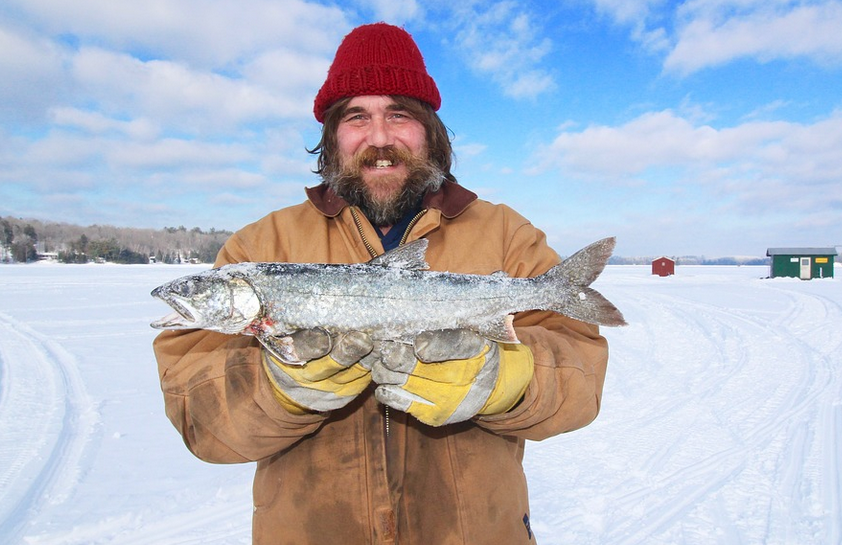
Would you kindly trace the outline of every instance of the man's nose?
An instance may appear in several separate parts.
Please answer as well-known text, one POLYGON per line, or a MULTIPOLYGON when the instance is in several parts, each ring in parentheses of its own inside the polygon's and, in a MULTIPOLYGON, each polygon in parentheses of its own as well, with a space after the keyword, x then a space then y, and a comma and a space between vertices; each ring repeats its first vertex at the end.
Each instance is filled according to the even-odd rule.
POLYGON ((385 118, 375 117, 370 121, 367 139, 369 145, 378 148, 382 148, 393 144, 393 134, 390 126, 385 118))

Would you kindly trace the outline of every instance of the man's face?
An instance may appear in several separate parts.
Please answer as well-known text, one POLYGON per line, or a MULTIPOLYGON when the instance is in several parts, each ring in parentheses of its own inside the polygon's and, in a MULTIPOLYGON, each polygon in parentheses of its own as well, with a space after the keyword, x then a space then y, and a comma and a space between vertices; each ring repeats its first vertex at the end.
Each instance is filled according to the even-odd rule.
POLYGON ((340 163, 344 170, 355 164, 373 202, 383 202, 395 198, 404 186, 410 173, 410 169, 405 161, 410 159, 403 154, 426 160, 427 153, 425 128, 421 122, 387 96, 361 96, 352 98, 347 105, 337 128, 337 138, 340 163))

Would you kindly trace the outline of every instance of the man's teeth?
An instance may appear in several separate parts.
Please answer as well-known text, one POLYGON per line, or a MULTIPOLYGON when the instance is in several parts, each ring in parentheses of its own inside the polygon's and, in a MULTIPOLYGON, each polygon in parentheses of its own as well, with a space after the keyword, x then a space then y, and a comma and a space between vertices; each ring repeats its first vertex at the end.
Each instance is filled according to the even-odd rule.
POLYGON ((378 168, 384 168, 392 166, 392 161, 388 160, 377 160, 375 163, 375 167, 378 168))

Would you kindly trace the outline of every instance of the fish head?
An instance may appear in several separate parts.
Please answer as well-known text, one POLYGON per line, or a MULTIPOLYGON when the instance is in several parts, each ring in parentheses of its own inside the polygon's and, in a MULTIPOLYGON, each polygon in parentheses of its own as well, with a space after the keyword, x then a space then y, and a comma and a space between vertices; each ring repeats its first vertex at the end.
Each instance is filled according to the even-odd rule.
POLYGON ((150 324, 154 329, 206 329, 231 334, 240 334, 262 315, 262 305, 258 296, 251 284, 241 277, 220 273, 217 268, 201 274, 182 277, 161 285, 152 291, 151 295, 167 303, 176 311, 150 324))

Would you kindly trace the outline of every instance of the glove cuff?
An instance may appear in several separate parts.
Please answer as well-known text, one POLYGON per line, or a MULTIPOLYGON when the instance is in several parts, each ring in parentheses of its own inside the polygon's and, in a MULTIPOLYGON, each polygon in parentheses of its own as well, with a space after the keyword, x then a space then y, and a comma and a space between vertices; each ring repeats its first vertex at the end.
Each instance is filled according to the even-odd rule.
POLYGON ((512 409, 521 401, 532 378, 534 371, 534 358, 530 349, 525 344, 509 344, 499 343, 499 367, 497 380, 494 387, 485 404, 477 414, 482 415, 493 415, 505 413, 512 409))
POLYGON ((276 365, 269 360, 273 357, 264 351, 264 356, 262 360, 265 373, 269 380, 272 388, 272 392, 275 399, 287 412, 297 416, 301 416, 314 413, 291 399, 283 390, 278 382, 270 365, 276 365))
POLYGON ((370 372, 358 363, 347 367, 338 363, 329 356, 310 361, 302 366, 287 365, 276 359, 268 350, 263 351, 263 366, 276 393, 276 399, 288 410, 294 414, 307 414, 311 412, 328 412, 345 406, 365 389, 371 381, 370 372))

